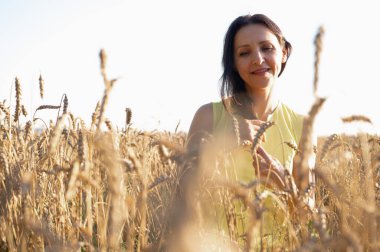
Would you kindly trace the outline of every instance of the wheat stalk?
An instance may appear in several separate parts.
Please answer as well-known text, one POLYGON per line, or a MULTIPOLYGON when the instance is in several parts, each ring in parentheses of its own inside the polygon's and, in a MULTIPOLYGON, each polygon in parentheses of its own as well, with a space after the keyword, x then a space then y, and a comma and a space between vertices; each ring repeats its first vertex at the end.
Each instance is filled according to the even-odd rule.
POLYGON ((317 114, 326 100, 327 99, 323 98, 317 97, 317 92, 319 73, 319 69, 320 55, 322 44, 322 37, 324 33, 323 27, 320 27, 317 34, 315 38, 315 42, 316 50, 315 54, 314 75, 313 89, 315 98, 315 100, 309 112, 307 117, 304 118, 302 133, 302 140, 299 146, 301 153, 295 157, 295 165, 299 171, 299 189, 302 196, 308 190, 309 186, 309 181, 308 177, 310 172, 314 178, 314 167, 309 167, 309 160, 313 153, 313 133, 314 121, 317 114), (308 170, 312 169, 311 171, 308 170))
POLYGON ((99 116, 100 106, 100 102, 97 102, 96 106, 91 118, 91 128, 93 128, 93 127, 96 123, 97 120, 99 116))
POLYGON ((101 103, 99 113, 99 117, 97 126, 97 130, 99 131, 104 119, 104 115, 105 111, 108 101, 110 92, 116 79, 109 80, 106 73, 106 62, 107 56, 103 48, 100 52, 99 55, 101 64, 101 74, 102 74, 105 86, 104 94, 101 103))
POLYGON ((312 139, 313 131, 313 126, 315 118, 317 114, 326 100, 325 98, 317 98, 314 103, 309 112, 308 115, 304 120, 302 132, 302 136, 303 138, 299 145, 300 155, 295 157, 295 166, 298 167, 299 171, 300 190, 302 191, 308 189, 308 179, 306 179, 309 173, 309 159, 313 152, 313 143, 312 139))
POLYGON ((49 150, 48 148, 49 154, 52 154, 55 150, 57 146, 60 139, 63 126, 66 119, 67 114, 63 114, 58 120, 55 126, 53 132, 52 130, 52 135, 50 139, 49 150))

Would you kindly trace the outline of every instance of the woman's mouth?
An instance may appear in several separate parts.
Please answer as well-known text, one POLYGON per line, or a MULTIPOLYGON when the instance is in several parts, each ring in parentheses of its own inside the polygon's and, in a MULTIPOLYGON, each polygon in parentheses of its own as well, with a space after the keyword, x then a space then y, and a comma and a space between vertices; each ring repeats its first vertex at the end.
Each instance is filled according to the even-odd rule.
POLYGON ((260 75, 264 74, 269 71, 269 68, 262 68, 255 70, 250 73, 252 74, 260 75))

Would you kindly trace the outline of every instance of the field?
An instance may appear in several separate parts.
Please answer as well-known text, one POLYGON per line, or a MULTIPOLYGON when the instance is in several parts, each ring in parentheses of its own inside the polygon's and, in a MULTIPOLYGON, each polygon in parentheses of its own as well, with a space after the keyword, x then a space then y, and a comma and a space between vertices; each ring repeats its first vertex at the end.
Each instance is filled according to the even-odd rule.
MULTIPOLYGON (((42 105, 35 110, 51 109, 57 111, 57 118, 49 123, 35 117, 25 115, 21 99, 21 87, 16 78, 16 105, 13 112, 5 100, 0 106, 0 251, 247 251, 379 251, 380 247, 380 137, 363 133, 356 135, 334 135, 318 138, 318 145, 314 150, 317 155, 315 172, 317 197, 315 211, 308 211, 302 204, 306 187, 298 191, 277 192, 259 187, 260 181, 253 181, 248 185, 224 180, 220 175, 227 166, 226 156, 213 149, 198 155, 185 149, 186 132, 146 132, 133 128, 131 124, 131 111, 126 109, 126 124, 122 129, 116 129, 104 115, 109 93, 115 80, 108 80, 105 68, 105 54, 101 51, 101 69, 105 84, 105 91, 92 116, 92 124, 87 126, 82 119, 70 113, 67 99, 64 95, 60 106, 42 105), (265 201, 270 198, 275 201, 276 211, 281 213, 284 218, 278 225, 280 235, 278 239, 263 234, 263 219, 267 210, 265 201), (239 235, 240 225, 237 220, 243 208, 248 225, 244 238, 239 235), (221 216, 223 224, 213 225, 211 219, 221 216), (31 119, 21 124, 20 117, 31 119), (43 128, 35 127, 42 124, 43 128)), ((300 149, 299 167, 303 170, 303 162, 314 148, 306 142, 294 147, 300 149)), ((312 120, 323 102, 316 100, 315 108, 311 109, 309 126, 312 127, 312 120)), ((368 118, 356 116, 344 119, 349 123, 368 118)))

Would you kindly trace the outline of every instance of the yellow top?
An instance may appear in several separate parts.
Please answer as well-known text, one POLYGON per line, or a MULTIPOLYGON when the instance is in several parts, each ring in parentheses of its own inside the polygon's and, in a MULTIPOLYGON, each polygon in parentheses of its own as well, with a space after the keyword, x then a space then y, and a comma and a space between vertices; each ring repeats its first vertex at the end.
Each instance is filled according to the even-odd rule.
MULTIPOLYGON (((265 244, 273 244, 277 242, 281 245, 286 239, 287 235, 287 222, 286 213, 279 207, 271 194, 263 199, 264 209, 259 226, 252 222, 244 203, 239 200, 233 200, 230 204, 229 195, 222 186, 214 188, 216 193, 211 195, 207 195, 204 205, 205 216, 210 226, 218 229, 220 234, 227 234, 243 248, 246 246, 247 235, 250 234, 252 240, 251 247, 264 249, 265 244), (250 233, 246 231, 254 225, 250 233)), ((213 134, 217 144, 218 150, 230 150, 222 154, 225 158, 215 171, 217 175, 232 181, 238 181, 247 184, 255 180, 255 173, 252 164, 252 157, 249 148, 232 148, 230 136, 233 132, 233 120, 221 101, 212 104, 213 112, 213 134)), ((293 160, 296 151, 289 146, 284 142, 288 142, 298 146, 300 141, 302 130, 304 117, 291 109, 280 101, 273 113, 269 116, 268 120, 276 123, 265 131, 265 142, 260 145, 271 155, 279 160, 283 165, 291 174, 293 167, 293 160)), ((264 187, 258 187, 259 191, 264 187)), ((255 192, 251 190, 250 194, 255 192)))
MULTIPOLYGON (((273 113, 268 117, 268 121, 274 122, 275 124, 267 129, 265 133, 265 141, 260 144, 268 153, 279 160, 286 169, 291 173, 293 168, 293 159, 296 153, 294 149, 289 146, 286 142, 292 143, 293 145, 298 146, 300 141, 302 130, 304 116, 297 113, 280 101, 273 113)), ((224 107, 222 101, 213 103, 213 122, 214 134, 220 136, 220 134, 224 135, 223 132, 230 131, 233 126, 232 119, 231 117, 224 107)), ((239 153, 234 154, 235 165, 236 167, 240 167, 235 171, 237 174, 237 179, 247 182, 251 181, 254 177, 254 174, 252 166, 252 158, 247 149, 245 154, 239 153), (239 158, 235 157, 239 154, 239 158)))

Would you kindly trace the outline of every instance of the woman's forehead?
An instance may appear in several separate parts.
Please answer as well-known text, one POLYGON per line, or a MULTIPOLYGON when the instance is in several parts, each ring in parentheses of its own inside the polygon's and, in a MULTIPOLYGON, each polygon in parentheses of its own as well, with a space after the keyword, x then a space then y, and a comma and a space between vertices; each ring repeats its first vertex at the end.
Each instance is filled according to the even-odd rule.
POLYGON ((275 41, 275 42, 279 43, 278 39, 274 33, 264 25, 260 24, 251 24, 241 28, 236 34, 234 40, 235 47, 236 46, 243 45, 247 43, 259 43, 267 41, 271 42, 275 41))

